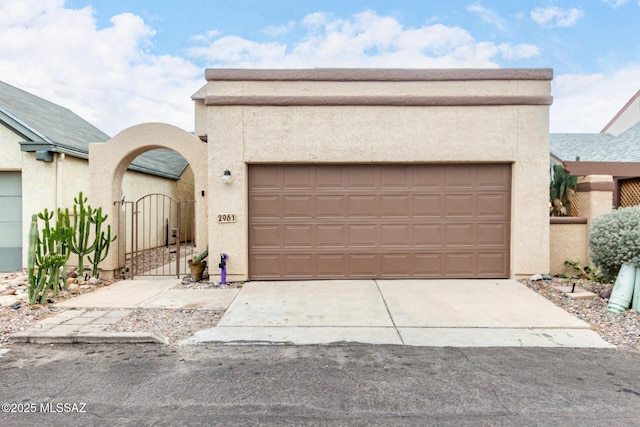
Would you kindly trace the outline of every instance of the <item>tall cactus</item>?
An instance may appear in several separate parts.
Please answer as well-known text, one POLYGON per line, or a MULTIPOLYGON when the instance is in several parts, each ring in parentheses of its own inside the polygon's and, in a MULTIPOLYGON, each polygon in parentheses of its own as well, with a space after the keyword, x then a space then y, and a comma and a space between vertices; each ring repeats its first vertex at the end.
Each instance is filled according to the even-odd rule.
POLYGON ((78 269, 81 275, 84 268, 84 257, 92 253, 95 249, 98 240, 99 234, 95 234, 92 242, 89 243, 91 232, 91 220, 96 211, 90 205, 84 206, 88 199, 84 197, 82 192, 79 192, 78 198, 74 198, 73 215, 73 227, 69 217, 69 210, 65 208, 65 223, 67 227, 71 227, 74 232, 70 241, 70 251, 78 255, 78 269))
POLYGON ((66 226, 63 218, 62 211, 58 209, 55 225, 52 229, 50 221, 55 214, 46 209, 36 217, 45 222, 41 237, 37 231, 37 219, 33 216, 30 232, 30 238, 35 237, 30 242, 29 257, 34 259, 29 259, 29 298, 31 303, 37 302, 40 294, 40 303, 44 303, 50 289, 56 297, 59 291, 60 269, 66 266, 70 253, 68 246, 72 235, 72 229, 66 226), (37 265, 37 274, 34 272, 37 265), (31 247, 32 242, 34 247, 31 247))
MULTIPOLYGON (((103 261, 109 253, 110 243, 116 240, 117 236, 111 237, 111 228, 109 224, 107 227, 107 232, 106 237, 104 232, 100 232, 100 237, 97 242, 93 257, 89 256, 89 260, 92 264, 92 277, 98 277, 98 269, 99 263, 103 261)), ((101 208, 99 208, 100 214, 101 212, 101 208)))

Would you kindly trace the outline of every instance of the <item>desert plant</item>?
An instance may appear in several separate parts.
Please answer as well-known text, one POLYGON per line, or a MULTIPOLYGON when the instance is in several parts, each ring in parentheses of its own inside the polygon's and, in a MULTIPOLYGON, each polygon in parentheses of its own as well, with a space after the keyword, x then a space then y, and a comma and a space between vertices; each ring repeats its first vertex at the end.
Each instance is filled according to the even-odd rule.
POLYGON ((194 256, 193 255, 192 262, 193 264, 197 264, 201 262, 203 259, 207 258, 208 254, 208 246, 203 252, 198 255, 194 256))
POLYGON ((612 281, 610 277, 603 276, 598 268, 593 266, 582 266, 580 260, 574 261, 575 260, 566 259, 564 264, 571 267, 578 273, 577 277, 581 279, 585 279, 594 282, 603 282, 608 283, 612 281))
POLYGON ((63 213, 59 208, 56 216, 55 227, 50 226, 54 213, 47 210, 36 215, 45 224, 40 234, 38 232, 36 216, 33 216, 30 231, 30 236, 28 260, 28 279, 29 283, 28 290, 30 303, 34 304, 37 302, 44 303, 50 290, 56 297, 60 287, 60 269, 66 270, 66 264, 70 256, 69 243, 72 233, 72 229, 66 226, 63 219, 63 213))
POLYGON ((102 208, 98 208, 91 219, 91 221, 95 226, 96 239, 93 257, 89 255, 88 259, 92 265, 92 277, 98 277, 98 269, 99 263, 103 261, 108 254, 111 242, 116 240, 117 236, 111 237, 111 228, 109 224, 107 227, 107 234, 103 231, 101 231, 101 225, 106 220, 107 215, 102 216, 102 208))
POLYGON ((95 212, 90 205, 85 205, 88 199, 84 197, 82 192, 79 192, 78 198, 74 198, 73 215, 73 227, 71 224, 69 209, 65 209, 65 223, 67 227, 72 227, 73 231, 73 235, 70 241, 70 250, 74 253, 78 255, 78 271, 82 274, 84 267, 84 257, 92 253, 95 249, 98 236, 94 236, 93 242, 89 243, 91 231, 91 219, 95 212))
POLYGON ((640 265, 640 206, 621 208, 595 218, 592 222, 589 235, 589 246, 593 262, 600 269, 604 275, 616 276, 622 265, 627 263, 640 265))
POLYGON ((551 171, 550 194, 551 216, 571 216, 571 201, 577 190, 577 177, 568 174, 563 165, 559 164, 554 164, 551 171))

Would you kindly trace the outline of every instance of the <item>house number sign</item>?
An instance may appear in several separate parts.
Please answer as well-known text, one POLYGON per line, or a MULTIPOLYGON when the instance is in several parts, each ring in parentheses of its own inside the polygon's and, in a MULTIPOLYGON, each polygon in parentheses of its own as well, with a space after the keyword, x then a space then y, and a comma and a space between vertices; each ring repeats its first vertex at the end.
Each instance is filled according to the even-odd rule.
POLYGON ((236 221, 236 214, 232 213, 221 213, 217 215, 217 222, 220 223, 235 223, 236 221))

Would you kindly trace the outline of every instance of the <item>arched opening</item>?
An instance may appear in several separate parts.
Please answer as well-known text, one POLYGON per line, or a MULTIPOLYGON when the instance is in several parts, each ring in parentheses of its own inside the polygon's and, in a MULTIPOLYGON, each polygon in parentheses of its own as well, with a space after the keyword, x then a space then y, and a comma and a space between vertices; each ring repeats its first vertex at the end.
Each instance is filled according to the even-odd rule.
POLYGON ((89 145, 91 202, 96 206, 101 206, 109 213, 108 223, 119 233, 119 237, 108 257, 102 263, 103 274, 125 275, 180 275, 186 273, 186 259, 194 253, 203 251, 208 243, 206 218, 207 204, 206 184, 207 178, 207 155, 206 144, 188 132, 167 124, 152 123, 134 126, 120 133, 106 143, 89 145))

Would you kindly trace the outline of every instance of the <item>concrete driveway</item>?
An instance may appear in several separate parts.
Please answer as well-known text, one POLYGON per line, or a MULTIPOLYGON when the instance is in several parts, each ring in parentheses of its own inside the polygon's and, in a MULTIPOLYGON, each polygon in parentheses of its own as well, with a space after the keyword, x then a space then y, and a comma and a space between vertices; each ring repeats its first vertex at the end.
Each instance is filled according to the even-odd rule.
POLYGON ((566 347, 612 347, 584 322, 574 317, 517 281, 510 280, 333 280, 327 281, 252 282, 246 284, 237 295, 216 327, 200 331, 182 344, 230 343, 303 344, 356 343, 424 346, 489 347, 499 346, 566 347))

